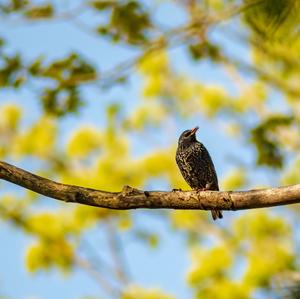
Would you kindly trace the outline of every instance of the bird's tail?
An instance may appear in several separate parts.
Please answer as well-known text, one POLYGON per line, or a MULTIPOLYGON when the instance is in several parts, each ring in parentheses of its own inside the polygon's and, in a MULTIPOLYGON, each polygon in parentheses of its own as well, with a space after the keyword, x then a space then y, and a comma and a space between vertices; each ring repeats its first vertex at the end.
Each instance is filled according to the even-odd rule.
POLYGON ((211 210, 211 212, 213 220, 215 220, 223 218, 222 212, 219 210, 211 210))

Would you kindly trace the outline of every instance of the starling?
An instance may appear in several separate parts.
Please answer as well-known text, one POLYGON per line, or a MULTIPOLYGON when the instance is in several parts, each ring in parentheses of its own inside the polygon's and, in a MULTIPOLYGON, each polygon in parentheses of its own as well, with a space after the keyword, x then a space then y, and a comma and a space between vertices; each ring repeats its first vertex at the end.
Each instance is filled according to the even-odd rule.
MULTIPOLYGON (((208 151, 202 143, 196 140, 196 131, 198 130, 198 126, 191 130, 185 130, 181 135, 178 141, 178 145, 176 155, 176 161, 182 175, 186 181, 192 189, 204 191, 207 190, 213 190, 218 191, 219 189, 217 176, 214 165, 208 151)), ((211 210, 213 220, 223 217, 220 210, 211 210)))

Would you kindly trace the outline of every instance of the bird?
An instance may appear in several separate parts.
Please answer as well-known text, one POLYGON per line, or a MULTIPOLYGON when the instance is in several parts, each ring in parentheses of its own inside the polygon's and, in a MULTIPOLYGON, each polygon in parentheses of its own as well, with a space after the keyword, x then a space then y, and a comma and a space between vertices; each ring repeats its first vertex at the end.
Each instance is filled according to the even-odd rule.
MULTIPOLYGON (((183 131, 178 140, 178 145, 176 153, 176 162, 183 177, 190 187, 195 190, 202 191, 210 190, 219 191, 219 188, 217 174, 212 160, 208 151, 204 145, 196 139, 196 133, 200 127, 195 127, 194 129, 188 130, 183 131)), ((223 218, 222 212, 220 210, 214 209, 211 212, 213 220, 223 218)))

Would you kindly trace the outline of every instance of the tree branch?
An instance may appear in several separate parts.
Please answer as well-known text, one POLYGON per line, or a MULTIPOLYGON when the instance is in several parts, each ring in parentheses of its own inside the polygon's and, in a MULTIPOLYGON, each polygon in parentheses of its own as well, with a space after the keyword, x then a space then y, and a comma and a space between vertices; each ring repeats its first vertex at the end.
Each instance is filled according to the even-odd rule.
POLYGON ((109 192, 77 186, 58 183, 31 173, 4 162, 0 162, 0 179, 8 181, 38 193, 58 200, 105 208, 122 210, 142 208, 155 209, 187 209, 208 210, 212 209, 229 210, 237 210, 267 207, 292 204, 300 202, 300 184, 291 186, 267 189, 234 192, 230 191, 216 192, 218 191, 203 191, 199 192, 195 191, 144 191, 125 186, 121 192, 109 192))

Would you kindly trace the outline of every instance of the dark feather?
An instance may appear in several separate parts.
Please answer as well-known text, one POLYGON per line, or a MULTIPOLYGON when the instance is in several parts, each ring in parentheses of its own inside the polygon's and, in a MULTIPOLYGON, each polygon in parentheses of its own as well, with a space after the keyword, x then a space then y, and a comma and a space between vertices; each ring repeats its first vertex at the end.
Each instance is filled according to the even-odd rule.
MULTIPOLYGON (((176 154, 176 161, 182 175, 191 188, 198 190, 219 190, 217 174, 216 173, 215 168, 209 153, 203 144, 197 141, 193 135, 186 137, 183 135, 190 131, 184 131, 179 140, 179 142, 176 154)), ((222 212, 214 209, 212 212, 213 219, 222 218, 222 212)))

